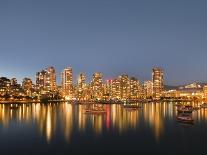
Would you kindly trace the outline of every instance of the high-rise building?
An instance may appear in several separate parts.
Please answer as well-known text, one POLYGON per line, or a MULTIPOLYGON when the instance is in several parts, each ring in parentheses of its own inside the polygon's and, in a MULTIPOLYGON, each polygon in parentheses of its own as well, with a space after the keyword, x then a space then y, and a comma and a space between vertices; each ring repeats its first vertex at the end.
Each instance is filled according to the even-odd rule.
POLYGON ((76 94, 76 98, 79 100, 84 100, 85 98, 85 94, 86 90, 85 92, 86 84, 86 78, 85 74, 81 73, 78 77, 77 81, 76 94))
POLYGON ((164 89, 164 73, 162 69, 160 68, 153 68, 152 70, 152 74, 153 90, 153 98, 156 99, 160 99, 162 93, 164 89))
POLYGON ((53 67, 50 67, 46 68, 46 69, 36 73, 36 84, 37 86, 40 91, 40 92, 44 93, 42 92, 51 92, 56 91, 56 75, 55 68, 53 67))
POLYGON ((112 85, 112 98, 115 99, 129 99, 130 97, 130 80, 128 76, 129 75, 122 75, 120 76, 116 79, 113 80, 112 85))
POLYGON ((38 90, 44 90, 45 84, 46 71, 44 70, 41 71, 36 73, 36 85, 38 90))
POLYGON ((92 78, 91 87, 93 97, 91 98, 98 99, 102 99, 103 95, 103 84, 102 80, 103 76, 102 73, 98 72, 96 73, 94 73, 92 78))
POLYGON ((24 78, 22 83, 22 87, 24 90, 28 90, 32 89, 32 80, 29 78, 24 78))
POLYGON ((113 80, 109 79, 111 80, 106 80, 106 83, 104 85, 104 94, 107 99, 110 99, 112 97, 112 93, 113 87, 112 88, 113 80))
POLYGON ((120 85, 120 98, 123 99, 128 99, 130 96, 130 80, 128 76, 129 75, 121 75, 120 77, 119 75, 120 85))
POLYGON ((120 79, 118 78, 114 79, 113 78, 112 85, 112 98, 115 99, 120 99, 120 79))
POLYGON ((140 81, 134 77, 131 77, 130 80, 130 94, 129 98, 133 100, 136 100, 141 98, 142 96, 142 87, 140 81))
POLYGON ((70 100, 74 97, 73 84, 73 72, 71 67, 68 67, 64 69, 62 73, 62 82, 61 80, 62 84, 62 96, 69 100, 70 100))
POLYGON ((33 86, 32 81, 30 78, 24 78, 22 83, 22 87, 24 91, 27 95, 31 95, 31 90, 33 86))
POLYGON ((145 98, 151 98, 153 94, 153 82, 151 81, 144 81, 144 94, 145 98))
POLYGON ((19 83, 17 83, 17 79, 16 78, 12 78, 11 81, 11 86, 15 86, 19 83))
POLYGON ((10 88, 11 90, 10 86, 11 88, 11 80, 5 77, 0 77, 0 95, 3 95, 7 93, 10 93, 10 88))

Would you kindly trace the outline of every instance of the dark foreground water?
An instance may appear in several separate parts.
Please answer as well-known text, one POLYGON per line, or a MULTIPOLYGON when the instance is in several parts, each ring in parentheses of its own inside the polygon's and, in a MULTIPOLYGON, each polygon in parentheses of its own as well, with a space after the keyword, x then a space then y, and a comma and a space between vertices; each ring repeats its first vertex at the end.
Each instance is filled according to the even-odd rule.
POLYGON ((193 154, 202 152, 207 153, 207 110, 203 109, 193 112, 193 117, 195 121, 194 125, 189 125, 178 123, 176 120, 176 108, 173 103, 149 103, 143 104, 143 108, 136 111, 128 111, 119 105, 104 105, 107 111, 107 115, 86 115, 84 110, 87 105, 78 105, 66 103, 48 104, 47 105, 41 104, 20 105, 18 109, 10 109, 10 105, 6 104, 0 105, 0 154, 45 154, 59 154, 87 154, 91 153, 102 154, 127 154, 137 152, 141 152, 155 154, 180 154, 186 152, 193 154))

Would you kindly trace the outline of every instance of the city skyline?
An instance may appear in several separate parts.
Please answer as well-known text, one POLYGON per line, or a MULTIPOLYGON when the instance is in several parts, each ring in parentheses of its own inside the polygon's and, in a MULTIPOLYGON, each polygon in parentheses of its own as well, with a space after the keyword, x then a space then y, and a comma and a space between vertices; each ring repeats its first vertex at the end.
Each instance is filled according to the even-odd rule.
MULTIPOLYGON (((78 78, 82 73, 85 74, 86 78, 86 83, 90 83, 92 79, 94 73, 99 72, 101 72, 103 75, 103 82, 107 82, 107 80, 111 80, 116 78, 117 77, 121 75, 129 75, 131 77, 135 77, 139 79, 139 81, 141 81, 144 85, 144 82, 151 81, 152 81, 152 73, 149 71, 147 71, 150 75, 149 79, 142 79, 139 77, 135 76, 125 73, 121 73, 117 75, 111 76, 106 77, 104 73, 100 71, 96 71, 90 74, 90 75, 85 72, 79 72, 75 71, 73 67, 71 66, 66 67, 60 70, 62 71, 58 72, 54 66, 50 65, 42 68, 48 68, 52 67, 54 68, 56 72, 55 71, 56 77, 56 83, 58 86, 62 85, 62 76, 63 70, 68 69, 66 68, 71 68, 75 74, 73 72, 72 77, 72 84, 78 83, 77 82, 78 78)), ((15 78, 16 80, 17 78, 18 83, 22 83, 24 80, 24 78, 29 78, 33 81, 32 82, 36 83, 36 75, 38 72, 39 71, 35 71, 32 77, 28 76, 19 77, 18 75, 10 76, 0 75, 0 77, 5 77, 11 79, 15 78)), ((165 81, 164 85, 169 86, 182 86, 187 85, 193 83, 207 83, 207 80, 202 81, 194 80, 187 82, 176 84, 178 85, 168 84, 167 81, 168 81, 166 77, 167 77, 165 74, 165 81)), ((160 67, 157 66, 152 68, 159 68, 164 69, 161 67, 160 67)), ((165 68, 163 71, 166 72, 165 68)), ((42 71, 44 70, 40 69, 38 70, 42 70, 42 71)))
POLYGON ((0 32, 1 51, 0 76, 5 76, 10 78, 17 77, 19 81, 25 77, 34 77, 35 72, 47 66, 55 66, 58 76, 66 66, 72 66, 74 69, 74 74, 77 75, 82 72, 86 72, 87 76, 91 77, 93 73, 98 71, 103 72, 106 78, 112 78, 122 74, 126 74, 137 77, 142 81, 151 79, 150 69, 156 66, 164 68, 166 75, 166 84, 171 85, 178 85, 190 83, 195 81, 206 82, 207 74, 205 71, 207 53, 206 40, 207 40, 206 29, 207 23, 206 19, 207 11, 205 7, 207 2, 203 1, 177 1, 169 2, 161 1, 157 2, 153 1, 148 2, 144 1, 86 1, 22 1, 0 1, 0 17, 1 21, 0 32))

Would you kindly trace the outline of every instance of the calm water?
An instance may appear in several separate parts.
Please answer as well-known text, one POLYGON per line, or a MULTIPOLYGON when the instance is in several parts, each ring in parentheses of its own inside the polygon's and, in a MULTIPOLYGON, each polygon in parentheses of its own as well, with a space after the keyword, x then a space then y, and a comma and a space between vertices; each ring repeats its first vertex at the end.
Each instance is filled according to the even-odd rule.
POLYGON ((143 108, 136 111, 127 111, 119 105, 104 105, 107 111, 107 115, 89 115, 84 113, 85 105, 77 105, 66 103, 59 103, 47 105, 39 104, 22 105, 17 109, 10 109, 10 105, 0 105, 0 150, 1 154, 26 154, 30 153, 37 154, 70 154, 107 153, 119 153, 126 154, 132 152, 174 153, 189 152, 191 153, 204 151, 207 152, 206 148, 207 144, 207 110, 203 109, 193 112, 193 117, 195 121, 194 125, 189 125, 181 124, 176 121, 176 107, 171 103, 151 103, 143 104, 143 108))

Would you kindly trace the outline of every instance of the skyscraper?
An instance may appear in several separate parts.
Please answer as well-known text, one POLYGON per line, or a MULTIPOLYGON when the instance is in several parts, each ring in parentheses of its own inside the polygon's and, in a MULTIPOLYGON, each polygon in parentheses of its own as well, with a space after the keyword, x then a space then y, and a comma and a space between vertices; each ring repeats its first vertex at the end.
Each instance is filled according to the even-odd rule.
POLYGON ((153 93, 153 82, 151 81, 144 81, 144 95, 147 99, 148 98, 152 97, 153 93))
POLYGON ((86 89, 86 85, 85 81, 86 83, 86 78, 85 74, 81 73, 78 77, 77 81, 76 94, 77 99, 82 100, 83 100, 85 95, 84 96, 85 87, 86 89))
POLYGON ((112 96, 112 89, 113 87, 112 86, 113 80, 110 79, 109 81, 108 79, 104 85, 104 92, 105 96, 107 96, 109 98, 113 97, 112 96))
POLYGON ((162 92, 164 89, 164 74, 162 69, 160 68, 153 68, 152 70, 152 74, 153 90, 153 98, 156 99, 160 99, 162 92))
POLYGON ((120 77, 119 75, 120 85, 120 98, 123 99, 128 99, 130 96, 130 81, 128 75, 121 75, 120 77))
POLYGON ((22 83, 22 87, 23 89, 27 94, 28 96, 31 92, 32 86, 32 80, 29 78, 24 78, 22 83))
POLYGON ((113 80, 112 83, 112 98, 115 99, 120 99, 120 82, 119 78, 117 78, 113 80))
POLYGON ((92 91, 93 95, 92 93, 94 99, 101 99, 103 95, 103 84, 102 80, 103 76, 102 73, 98 72, 96 73, 94 73, 92 78, 91 87, 92 91))
POLYGON ((130 80, 130 97, 129 98, 133 100, 140 99, 142 96, 142 87, 140 81, 134 77, 131 77, 130 80))
POLYGON ((114 99, 128 99, 130 96, 130 80, 128 76, 129 75, 120 75, 118 78, 113 80, 112 85, 112 95, 114 99))
POLYGON ((56 72, 54 67, 49 67, 41 71, 36 73, 36 84, 38 88, 41 93, 52 92, 56 91, 56 72))
POLYGON ((62 73, 62 81, 61 79, 62 85, 62 96, 69 100, 73 98, 73 75, 72 68, 70 67, 68 67, 64 69, 62 73))

